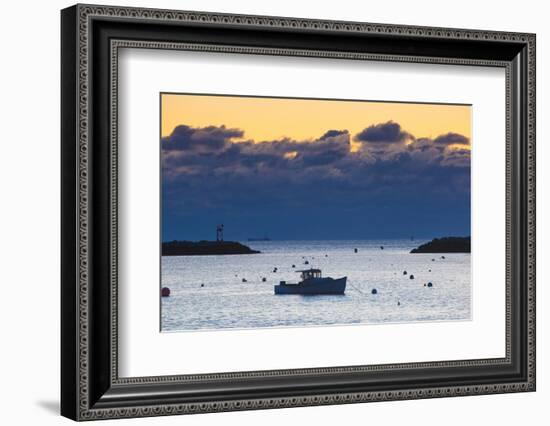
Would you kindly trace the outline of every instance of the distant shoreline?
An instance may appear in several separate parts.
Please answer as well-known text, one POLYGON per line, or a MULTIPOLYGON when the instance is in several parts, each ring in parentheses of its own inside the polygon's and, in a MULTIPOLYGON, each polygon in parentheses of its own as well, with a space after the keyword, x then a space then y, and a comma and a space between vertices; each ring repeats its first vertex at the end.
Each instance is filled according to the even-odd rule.
MULTIPOLYGON (((412 238, 408 237, 392 237, 380 237, 362 238, 352 237, 330 238, 266 238, 268 239, 260 238, 257 239, 253 238, 248 238, 244 237, 233 240, 230 242, 238 242, 244 245, 253 242, 272 242, 276 243, 281 242, 304 242, 333 241, 337 242, 340 241, 353 241, 378 242, 406 241, 411 242, 412 245, 429 241, 433 238, 430 236, 421 236, 412 238)), ((171 243, 175 241, 196 243, 205 241, 207 242, 214 243, 217 241, 205 240, 166 240, 161 242, 164 244, 171 243)))
POLYGON ((421 245, 414 249, 412 249, 410 253, 471 253, 471 237, 443 237, 441 238, 436 238, 427 243, 421 245))
POLYGON ((252 254, 261 253, 257 250, 254 250, 247 246, 238 242, 232 241, 171 241, 162 243, 162 256, 189 256, 212 255, 229 255, 252 254))

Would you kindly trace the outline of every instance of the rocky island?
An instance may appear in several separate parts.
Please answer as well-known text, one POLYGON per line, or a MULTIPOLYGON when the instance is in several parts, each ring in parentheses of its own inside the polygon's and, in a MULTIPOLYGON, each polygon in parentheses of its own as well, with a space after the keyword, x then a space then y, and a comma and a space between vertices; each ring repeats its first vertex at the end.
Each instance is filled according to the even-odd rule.
POLYGON ((250 254, 255 254, 260 252, 238 242, 230 241, 178 241, 162 242, 162 256, 182 256, 205 255, 227 255, 250 254))
POLYGON ((413 249, 410 253, 471 253, 471 237, 444 237, 442 238, 436 238, 429 242, 421 245, 417 248, 413 249))

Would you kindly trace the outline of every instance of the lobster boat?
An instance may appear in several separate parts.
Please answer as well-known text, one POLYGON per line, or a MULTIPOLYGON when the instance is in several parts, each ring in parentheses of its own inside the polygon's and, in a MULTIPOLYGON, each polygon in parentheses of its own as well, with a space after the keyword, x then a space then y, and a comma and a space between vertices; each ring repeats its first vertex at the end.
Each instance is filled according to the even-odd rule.
POLYGON ((301 273, 301 281, 297 283, 289 283, 285 281, 281 281, 279 284, 274 286, 274 293, 277 295, 293 294, 304 295, 343 295, 345 291, 347 278, 345 277, 335 279, 330 277, 322 277, 321 270, 311 268, 311 269, 295 271, 301 273))

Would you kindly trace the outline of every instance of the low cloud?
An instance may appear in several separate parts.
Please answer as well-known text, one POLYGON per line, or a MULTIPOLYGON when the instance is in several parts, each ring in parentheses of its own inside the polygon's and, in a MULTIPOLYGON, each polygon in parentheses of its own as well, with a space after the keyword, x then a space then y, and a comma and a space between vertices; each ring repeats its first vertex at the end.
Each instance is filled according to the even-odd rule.
POLYGON ((374 221, 375 212, 379 212, 381 220, 403 214, 403 207, 413 215, 418 213, 420 222, 439 209, 442 202, 453 204, 453 220, 459 220, 459 208, 469 208, 470 180, 470 150, 460 146, 469 144, 469 140, 460 134, 450 133, 433 138, 418 138, 403 129, 395 121, 369 126, 354 136, 346 129, 329 129, 317 138, 306 140, 296 140, 289 138, 267 141, 255 141, 248 138, 244 130, 222 126, 194 127, 180 124, 169 136, 162 138, 163 199, 166 223, 174 227, 180 226, 182 216, 205 215, 204 220, 211 216, 216 218, 233 217, 234 222, 243 221, 243 229, 253 225, 250 221, 273 216, 271 221, 283 220, 289 230, 293 224, 308 223, 315 215, 317 221, 329 224, 335 212, 347 210, 356 223, 365 214, 365 221, 374 221), (281 219, 277 214, 287 214, 293 212, 291 217, 281 219))
POLYGON ((227 128, 224 126, 217 127, 211 126, 200 128, 193 128, 186 125, 179 125, 174 129, 172 133, 168 138, 164 138, 162 142, 162 149, 165 151, 189 151, 202 153, 215 152, 228 146, 234 138, 242 138, 244 134, 244 130, 227 128))
POLYGON ((456 144, 465 145, 469 145, 470 142, 469 139, 462 135, 455 133, 451 133, 451 132, 444 135, 438 136, 434 141, 436 145, 451 145, 456 144))
POLYGON ((410 134, 402 130, 400 125, 392 121, 387 121, 389 122, 369 126, 357 134, 354 139, 360 142, 365 142, 375 144, 383 144, 404 143, 411 138, 410 134))
POLYGON ((269 141, 255 141, 246 139, 244 130, 222 126, 194 127, 183 125, 176 127, 171 135, 162 139, 163 163, 164 176, 169 180, 185 179, 190 176, 225 176, 229 179, 240 176, 253 176, 262 173, 262 180, 283 177, 287 180, 319 179, 355 180, 367 175, 370 180, 388 180, 391 175, 401 175, 403 164, 409 162, 413 164, 420 178, 426 167, 455 168, 469 168, 470 149, 456 148, 455 145, 469 145, 469 139, 457 133, 449 133, 434 138, 417 138, 403 130, 399 124, 392 121, 369 126, 352 138, 358 149, 351 150, 351 136, 348 130, 329 129, 317 139, 299 141, 288 138, 269 141), (381 174, 372 177, 374 170, 381 174))

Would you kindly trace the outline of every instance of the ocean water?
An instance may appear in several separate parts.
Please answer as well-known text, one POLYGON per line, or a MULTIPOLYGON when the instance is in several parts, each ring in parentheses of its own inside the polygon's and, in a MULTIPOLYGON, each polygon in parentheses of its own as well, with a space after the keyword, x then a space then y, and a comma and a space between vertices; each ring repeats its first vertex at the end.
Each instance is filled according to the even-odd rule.
POLYGON ((162 258, 161 284, 170 288, 171 297, 161 298, 161 331, 174 331, 240 328, 290 327, 431 321, 446 321, 467 320, 471 319, 471 279, 470 254, 441 254, 409 254, 410 250, 426 241, 416 240, 366 241, 280 241, 242 242, 263 253, 250 255, 200 256, 171 256, 162 258), (281 281, 298 282, 301 278, 295 270, 319 267, 325 277, 348 277, 345 295, 274 295, 273 286, 281 281), (432 281, 433 287, 423 286, 432 281), (378 294, 371 294, 374 288, 378 294))

